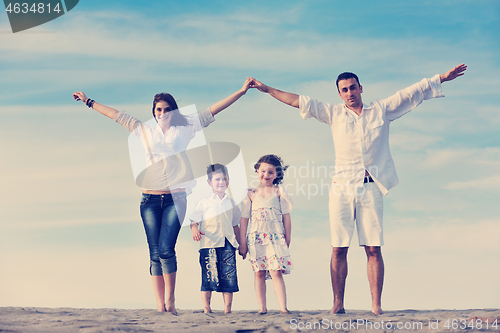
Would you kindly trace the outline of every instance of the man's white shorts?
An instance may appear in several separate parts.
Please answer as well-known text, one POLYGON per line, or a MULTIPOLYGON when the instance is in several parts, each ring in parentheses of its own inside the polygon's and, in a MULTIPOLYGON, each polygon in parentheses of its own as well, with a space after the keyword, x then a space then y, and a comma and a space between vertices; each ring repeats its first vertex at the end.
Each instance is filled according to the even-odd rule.
POLYGON ((361 246, 379 246, 383 245, 383 229, 382 225, 383 213, 383 195, 374 182, 364 183, 362 188, 356 188, 336 183, 332 183, 329 200, 329 208, 331 232, 331 243, 333 247, 349 247, 353 234, 355 224, 357 229, 359 244, 361 246))

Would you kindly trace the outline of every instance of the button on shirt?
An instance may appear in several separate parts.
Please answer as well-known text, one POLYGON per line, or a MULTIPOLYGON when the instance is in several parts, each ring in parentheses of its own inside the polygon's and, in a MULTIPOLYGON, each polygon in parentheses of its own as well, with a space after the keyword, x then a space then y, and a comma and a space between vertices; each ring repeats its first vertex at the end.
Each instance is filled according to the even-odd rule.
POLYGON ((194 222, 199 223, 199 230, 205 235, 201 235, 200 248, 211 248, 224 247, 226 237, 233 247, 237 248, 239 245, 235 236, 233 227, 239 225, 241 216, 240 210, 233 200, 228 197, 226 193, 221 200, 217 194, 214 193, 208 197, 200 200, 197 204, 190 218, 194 222))
POLYGON ((335 151, 335 171, 332 181, 340 184, 356 186, 362 186, 366 170, 368 171, 383 194, 386 195, 390 189, 399 183, 394 163, 389 148, 389 127, 390 123, 413 109, 425 100, 437 97, 444 97, 441 88, 440 76, 436 75, 430 79, 425 79, 405 89, 399 91, 391 97, 385 99, 374 101, 369 105, 363 104, 362 112, 359 116, 344 104, 334 105, 323 103, 305 96, 300 96, 299 103, 300 114, 305 119, 313 117, 331 127, 335 151))

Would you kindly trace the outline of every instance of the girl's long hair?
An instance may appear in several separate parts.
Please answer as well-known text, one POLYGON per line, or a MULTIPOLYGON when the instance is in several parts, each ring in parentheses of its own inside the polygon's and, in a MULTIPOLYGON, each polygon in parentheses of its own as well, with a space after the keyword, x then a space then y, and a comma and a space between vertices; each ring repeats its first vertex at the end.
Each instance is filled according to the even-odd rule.
POLYGON ((265 155, 260 158, 254 166, 255 171, 257 172, 260 167, 261 163, 266 163, 275 166, 277 175, 273 182, 274 185, 277 185, 281 183, 283 179, 285 171, 287 170, 288 166, 289 165, 284 165, 284 163, 280 157, 276 155, 272 154, 268 154, 270 155, 265 155))

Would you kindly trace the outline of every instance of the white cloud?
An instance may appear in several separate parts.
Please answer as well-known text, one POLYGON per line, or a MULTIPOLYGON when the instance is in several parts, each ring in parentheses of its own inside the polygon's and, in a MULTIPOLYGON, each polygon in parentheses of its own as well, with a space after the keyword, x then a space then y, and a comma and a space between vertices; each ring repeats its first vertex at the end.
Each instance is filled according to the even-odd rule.
POLYGON ((451 182, 444 186, 443 188, 451 190, 455 190, 474 189, 489 191, 500 191, 500 174, 495 176, 482 178, 469 181, 457 181, 451 182))
POLYGON ((462 150, 448 150, 440 150, 432 152, 426 160, 422 164, 424 167, 432 169, 443 168, 443 167, 458 164, 462 161, 467 157, 470 156, 470 152, 462 150))

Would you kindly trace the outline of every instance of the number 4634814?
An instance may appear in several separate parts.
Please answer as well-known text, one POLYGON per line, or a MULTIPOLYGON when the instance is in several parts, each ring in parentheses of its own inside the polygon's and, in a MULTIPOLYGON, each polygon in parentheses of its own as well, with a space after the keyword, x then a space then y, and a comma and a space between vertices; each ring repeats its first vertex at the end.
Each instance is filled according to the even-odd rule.
POLYGON ((62 9, 61 10, 58 2, 55 7, 51 8, 51 4, 37 3, 33 3, 30 7, 28 3, 9 3, 6 8, 6 12, 18 14, 19 13, 25 14, 30 13, 39 14, 55 12, 59 13, 62 9))

